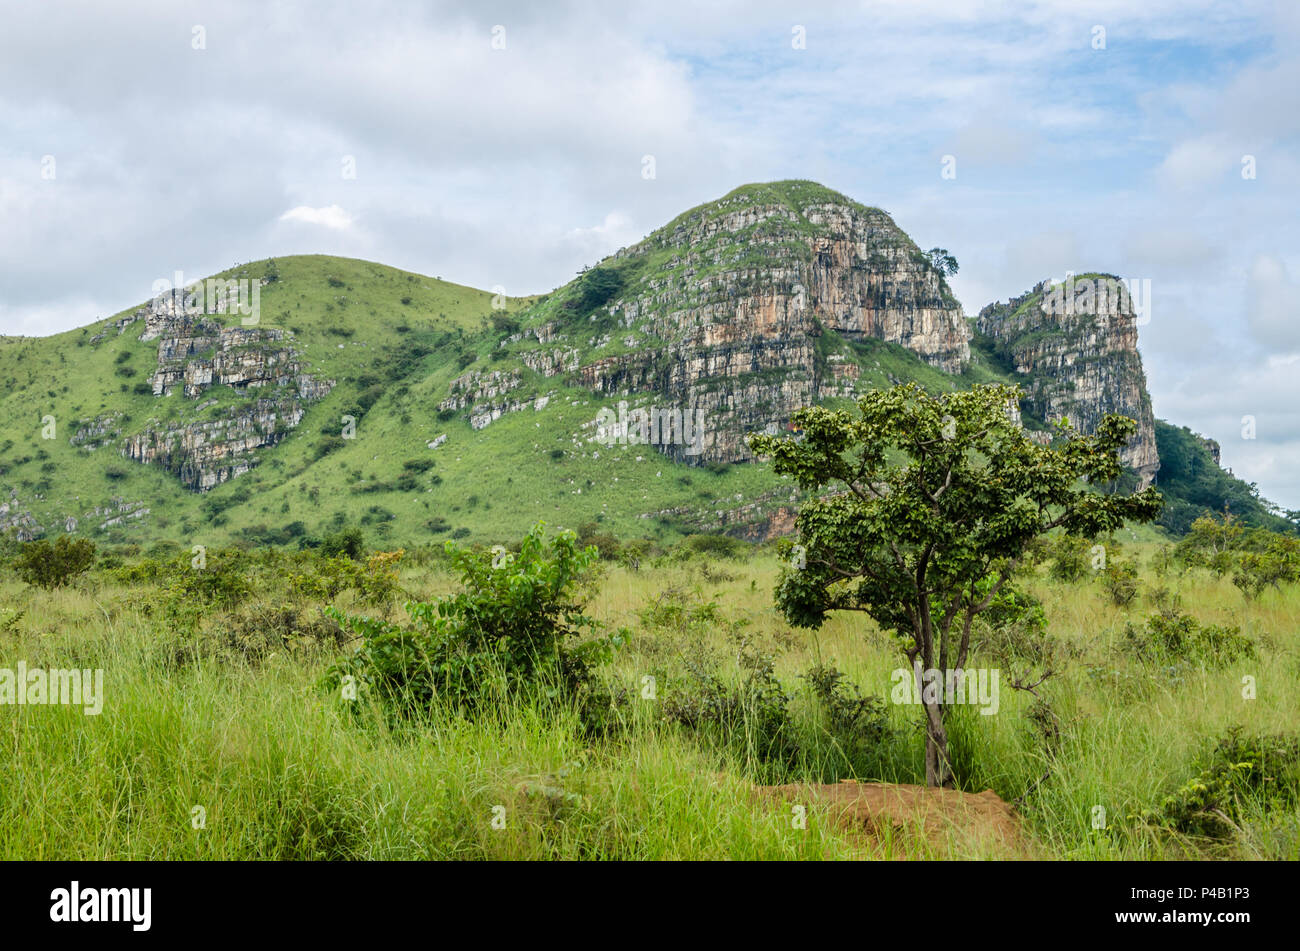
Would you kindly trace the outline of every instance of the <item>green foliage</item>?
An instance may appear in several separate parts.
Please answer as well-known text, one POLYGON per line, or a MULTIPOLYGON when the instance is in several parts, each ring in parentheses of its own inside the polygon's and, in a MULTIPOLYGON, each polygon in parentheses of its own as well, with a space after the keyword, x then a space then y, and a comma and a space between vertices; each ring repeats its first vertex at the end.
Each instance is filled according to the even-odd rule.
POLYGON ((693 668, 691 682, 674 685, 663 701, 661 719, 698 733, 717 746, 729 748, 743 759, 787 769, 796 762, 799 752, 796 730, 791 721, 789 696, 775 675, 772 658, 746 652, 740 659, 747 672, 739 683, 729 684, 717 675, 693 668))
POLYGON ((52 544, 47 540, 37 540, 23 545, 14 563, 17 574, 25 583, 48 589, 63 587, 88 570, 95 562, 95 544, 87 539, 75 539, 63 534, 52 544))
POLYGON ((363 556, 365 549, 364 535, 359 527, 351 527, 334 532, 326 536, 321 545, 321 554, 327 558, 344 557, 357 561, 363 556))
POLYGON ((1268 813, 1293 811, 1300 802, 1300 740, 1294 735, 1243 736, 1240 728, 1234 728, 1200 759, 1198 774, 1165 799, 1158 810, 1149 810, 1140 817, 1146 822, 1185 835, 1219 840, 1232 838, 1239 830, 1242 819, 1247 812, 1268 813))
POLYGON ((700 556, 733 559, 743 558, 753 547, 741 539, 730 536, 718 534, 693 534, 683 539, 679 546, 679 551, 686 557, 700 556))
POLYGON ((876 696, 864 696, 856 685, 849 681, 844 673, 832 666, 816 664, 802 674, 818 703, 823 717, 822 725, 827 735, 849 763, 866 773, 864 767, 878 758, 881 748, 891 742, 893 736, 884 699, 876 696))
POLYGON ((1266 588, 1271 587, 1280 591, 1282 584, 1295 582, 1300 576, 1300 538, 1269 533, 1267 538, 1259 537, 1263 530, 1256 529, 1252 541, 1263 546, 1261 550, 1246 550, 1239 555, 1232 580, 1248 599, 1258 598, 1266 588))
POLYGON ((349 675, 380 699, 398 719, 425 715, 437 700, 472 715, 492 700, 509 700, 530 689, 578 707, 589 730, 607 728, 614 698, 595 681, 594 666, 607 660, 622 639, 617 634, 574 644, 583 634, 597 631, 597 624, 584 613, 584 594, 597 553, 594 548, 579 549, 574 532, 563 532, 548 540, 541 522, 523 538, 518 553, 464 548, 448 542, 446 549, 452 568, 460 575, 461 591, 435 601, 407 603, 411 624, 397 624, 370 617, 348 616, 332 608, 327 611, 362 641, 353 654, 331 668, 331 682, 336 685, 349 675))
POLYGON ((620 271, 612 267, 600 266, 587 269, 582 272, 574 287, 574 293, 569 302, 572 308, 582 315, 589 314, 607 303, 617 295, 624 285, 624 277, 620 271))
POLYGON ((619 560, 621 545, 617 537, 606 531, 602 531, 598 523, 594 522, 588 522, 580 526, 577 533, 579 543, 582 547, 595 546, 601 559, 607 561, 615 561, 619 560))
POLYGON ((1241 634, 1239 626, 1202 625, 1194 618, 1176 609, 1172 609, 1152 614, 1143 627, 1130 622, 1126 624, 1124 645, 1128 651, 1145 660, 1163 663, 1181 660, 1202 663, 1210 666, 1226 664, 1241 658, 1254 658, 1256 650, 1254 642, 1241 634))
POLYGON ((1050 572, 1054 579, 1069 583, 1077 582, 1085 576, 1090 569, 1091 550, 1092 544, 1089 539, 1069 534, 1061 534, 1048 542, 1047 551, 1053 563, 1050 572))
MULTIPOLYGON (((1092 436, 1068 435, 1063 446, 1039 446, 1013 421, 1008 411, 1022 396, 1018 388, 995 384, 933 396, 912 383, 860 397, 857 414, 817 407, 797 411, 793 419, 802 439, 754 434, 748 442, 755 454, 772 457, 774 472, 793 476, 801 488, 815 493, 796 517, 802 557, 782 574, 775 598, 786 619, 799 626, 819 628, 832 611, 861 611, 898 636, 910 658, 918 658, 926 668, 964 668, 972 623, 1011 581, 1033 540, 1057 528, 1086 538, 1114 531, 1128 520, 1149 521, 1159 513, 1161 499, 1153 488, 1133 496, 1097 494, 1079 483, 1107 484, 1122 472, 1118 454, 1137 426, 1132 420, 1110 414, 1101 420, 1092 436)), ((936 786, 951 782, 943 704, 926 703, 927 782, 936 786)))
POLYGON ((1258 598, 1269 586, 1280 591, 1282 585, 1300 580, 1300 539, 1289 533, 1283 534, 1256 527, 1250 528, 1230 513, 1225 512, 1219 519, 1209 514, 1196 519, 1176 549, 1176 556, 1185 566, 1206 568, 1220 578, 1231 573, 1233 583, 1249 599, 1258 598))
POLYGON ((1114 560, 1108 563, 1102 574, 1102 584, 1114 605, 1124 607, 1133 602, 1139 591, 1139 575, 1136 565, 1130 562, 1114 560))
POLYGON ((1295 531, 1295 526, 1273 512, 1261 498, 1255 485, 1245 483, 1226 472, 1218 465, 1202 439, 1186 427, 1177 427, 1161 420, 1155 420, 1155 433, 1160 461, 1159 482, 1162 494, 1166 497, 1166 505, 1158 522, 1177 536, 1186 533, 1197 519, 1208 514, 1230 510, 1246 525, 1282 532, 1295 531))
POLYGON ((317 601, 333 602, 345 590, 357 590, 364 604, 379 606, 390 603, 400 589, 397 567, 405 553, 401 550, 393 552, 377 552, 368 558, 364 567, 347 555, 325 556, 311 565, 307 570, 293 574, 290 581, 292 590, 298 595, 317 601))
POLYGON ((958 273, 959 267, 956 258, 945 249, 935 247, 926 253, 926 258, 932 266, 946 277, 950 277, 958 273))

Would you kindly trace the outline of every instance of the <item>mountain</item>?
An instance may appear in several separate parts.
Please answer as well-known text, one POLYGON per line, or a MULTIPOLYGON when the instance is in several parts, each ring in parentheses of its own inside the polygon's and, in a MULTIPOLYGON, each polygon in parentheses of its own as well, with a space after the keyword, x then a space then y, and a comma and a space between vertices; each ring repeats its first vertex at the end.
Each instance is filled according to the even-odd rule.
POLYGON ((1086 274, 1055 284, 1045 281, 1006 303, 993 302, 981 310, 975 325, 1010 371, 1025 378, 1026 413, 1037 420, 1067 419, 1076 430, 1088 431, 1105 413, 1119 413, 1138 422, 1136 435, 1120 457, 1138 476, 1140 486, 1150 485, 1160 467, 1152 408, 1137 343, 1138 314, 1127 284, 1110 274, 1086 274))
POLYGON ((1100 308, 1047 282, 968 321, 947 285, 944 258, 920 250, 888 215, 809 181, 748 185, 689 211, 544 297, 512 299, 367 262, 317 256, 281 258, 240 266, 183 288, 156 287, 147 302, 81 329, 45 338, 0 338, 0 527, 23 538, 70 531, 113 542, 300 544, 345 525, 361 525, 375 545, 413 544, 448 537, 509 538, 538 518, 569 527, 593 522, 623 538, 721 531, 758 538, 790 529, 799 492, 747 455, 745 433, 787 427, 793 410, 812 403, 844 407, 866 390, 912 379, 935 391, 995 380, 1022 385, 1021 422, 1043 442, 1052 438, 1049 422, 1063 416, 1084 432, 1110 410, 1134 416, 1140 428, 1124 455, 1134 485, 1154 479, 1181 506, 1171 528, 1232 496, 1241 505, 1258 494, 1212 464, 1217 477, 1180 450, 1170 480, 1157 473, 1166 444, 1184 446, 1153 419, 1137 347, 1137 315, 1130 299, 1100 308))

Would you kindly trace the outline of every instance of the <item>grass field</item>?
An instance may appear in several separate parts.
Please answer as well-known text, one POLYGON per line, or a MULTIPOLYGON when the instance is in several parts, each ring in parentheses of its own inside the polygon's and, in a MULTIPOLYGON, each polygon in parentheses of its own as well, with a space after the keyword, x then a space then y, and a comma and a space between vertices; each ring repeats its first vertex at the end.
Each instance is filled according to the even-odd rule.
MULTIPOLYGON (((427 720, 399 726, 367 713, 368 697, 349 703, 322 685, 328 666, 347 649, 320 613, 324 600, 293 593, 283 555, 258 554, 251 589, 222 607, 173 613, 161 582, 121 583, 114 568, 98 567, 67 588, 49 591, 26 586, 8 574, 0 585, 0 667, 103 668, 105 680, 102 714, 59 705, 0 707, 0 859, 106 858, 303 859, 453 858, 786 859, 1000 857, 1014 853, 953 834, 937 840, 905 825, 868 835, 835 822, 825 805, 809 799, 803 828, 788 806, 754 798, 756 783, 924 782, 923 747, 917 708, 890 702, 891 672, 907 663, 893 641, 859 618, 834 618, 818 632, 791 629, 771 605, 779 563, 771 549, 751 549, 734 558, 669 553, 637 569, 607 564, 591 594, 591 611, 611 629, 625 628, 626 643, 601 675, 629 692, 617 731, 585 738, 575 715, 538 695, 498 706, 472 719, 435 706, 427 720), (789 701, 784 733, 794 752, 784 759, 765 758, 751 745, 667 722, 664 706, 689 692, 699 671, 735 685, 753 656, 768 658, 789 701), (817 663, 834 665, 867 696, 881 697, 884 732, 850 750, 801 675, 817 663), (655 677, 654 699, 644 699, 646 677, 655 677)), ((1169 858, 1300 858, 1300 813, 1262 799, 1243 799, 1231 836, 1210 841, 1138 819, 1197 775, 1199 758, 1234 726, 1254 735, 1294 731, 1300 719, 1300 594, 1293 584, 1249 602, 1230 582, 1199 569, 1159 571, 1161 545, 1148 541, 1127 544, 1122 555, 1141 564, 1139 595, 1126 607, 1116 607, 1095 577, 1063 584, 1040 567, 1027 588, 1042 601, 1059 671, 1038 690, 1053 712, 1050 728, 1029 694, 1003 687, 998 714, 955 720, 954 757, 962 790, 990 789, 1016 806, 1028 847, 1017 853, 1064 859, 1169 858), (1220 664, 1146 662, 1125 649, 1125 626, 1174 603, 1202 623, 1235 625, 1256 644, 1257 657, 1220 664), (1243 698, 1243 677, 1255 678, 1256 699, 1243 698)), ((346 591, 333 600, 345 610, 404 616, 398 601, 447 594, 456 585, 440 557, 416 550, 402 560, 401 594, 375 609, 346 591)), ((999 666, 991 652, 975 663, 999 666)))

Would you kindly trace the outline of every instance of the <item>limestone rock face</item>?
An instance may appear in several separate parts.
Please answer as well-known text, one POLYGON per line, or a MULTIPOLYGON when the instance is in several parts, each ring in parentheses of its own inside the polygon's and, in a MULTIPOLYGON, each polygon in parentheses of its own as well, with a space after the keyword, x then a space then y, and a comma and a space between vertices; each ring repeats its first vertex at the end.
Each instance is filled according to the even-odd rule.
MULTIPOLYGON (((121 441, 122 455, 138 462, 162 466, 175 473, 188 488, 202 493, 247 471, 257 463, 257 450, 276 444, 300 423, 307 405, 328 395, 334 384, 305 373, 289 332, 275 328, 226 326, 214 317, 187 309, 179 291, 157 298, 133 316, 146 322, 140 340, 158 340, 157 366, 150 380, 155 397, 171 397, 178 389, 185 400, 197 402, 212 386, 221 385, 249 394, 246 400, 223 405, 215 399, 181 409, 182 421, 159 422, 121 441)), ((73 441, 91 448, 106 426, 99 421, 76 434, 73 441)))
POLYGON ((1063 284, 1041 283, 1025 294, 1004 303, 990 304, 981 311, 976 326, 1017 373, 1027 375, 1026 404, 1032 415, 1049 423, 1064 417, 1078 431, 1091 432, 1103 415, 1114 412, 1135 419, 1139 428, 1120 458, 1138 473, 1140 486, 1150 485, 1159 467, 1152 409, 1137 343, 1137 318, 1131 297, 1118 279, 1107 275, 1086 275, 1063 284))
MULTIPOLYGON (((905 347, 939 369, 958 373, 969 360, 970 331, 943 275, 882 210, 865 207, 809 181, 744 187, 717 201, 692 210, 633 247, 620 251, 539 309, 538 347, 520 355, 525 365, 547 375, 564 371, 573 382, 603 394, 653 393, 667 410, 704 414, 704 452, 688 456, 701 463, 742 461, 751 457, 743 439, 748 432, 786 426, 793 412, 828 396, 852 395, 858 367, 835 362, 819 349, 818 339, 832 331, 837 340, 879 339, 905 347), (600 288, 596 274, 618 289, 590 308, 587 287, 600 288), (572 345, 585 345, 579 358, 572 345)), ((675 459, 689 458, 680 445, 657 447, 675 459)))

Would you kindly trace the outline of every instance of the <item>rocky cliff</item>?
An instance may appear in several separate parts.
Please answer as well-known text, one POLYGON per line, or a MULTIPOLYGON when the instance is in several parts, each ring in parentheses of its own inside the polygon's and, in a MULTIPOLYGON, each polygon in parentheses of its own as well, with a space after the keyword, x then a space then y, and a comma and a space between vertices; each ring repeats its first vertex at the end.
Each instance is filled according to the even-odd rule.
MULTIPOLYGON (((157 362, 148 382, 155 397, 166 398, 176 393, 187 402, 179 408, 171 406, 173 419, 158 421, 119 442, 122 454, 136 462, 161 466, 176 474, 187 488, 202 492, 246 472, 257 463, 257 450, 275 445, 300 423, 307 405, 328 395, 334 383, 305 374, 288 330, 227 325, 212 315, 197 311, 183 290, 164 293, 115 325, 119 335, 139 320, 146 324, 139 341, 158 340, 157 362), (221 398, 201 399, 214 387, 223 387, 221 398)), ((88 451, 119 443, 113 438, 121 434, 111 420, 94 420, 79 429, 72 441, 88 451)))
POLYGON ((1050 423, 1065 417, 1079 431, 1089 432, 1105 413, 1119 413, 1137 420, 1138 429, 1121 459, 1138 474, 1140 486, 1150 485, 1159 467, 1152 409, 1137 343, 1138 316, 1133 296, 1124 282, 1110 275, 1088 274, 1056 284, 1044 281, 1019 297, 986 306, 977 317, 977 329, 1015 373, 1025 375, 1026 409, 1037 419, 1050 423))
MULTIPOLYGON (((866 207, 813 183, 793 181, 740 188, 720 200, 693 209, 636 245, 619 252, 536 306, 524 331, 503 344, 527 367, 545 376, 560 374, 600 394, 652 394, 662 408, 705 420, 702 451, 689 453, 672 441, 659 447, 669 456, 705 462, 731 462, 750 458, 743 439, 748 432, 785 425, 793 411, 828 396, 851 395, 857 368, 819 349, 819 338, 830 332, 845 340, 878 339, 906 347, 937 368, 956 373, 968 362, 970 331, 942 273, 882 210, 866 207)), ((479 421, 493 415, 492 399, 464 407, 479 421)), ((458 380, 447 405, 462 408, 468 387, 458 380)), ((490 394, 508 412, 511 403, 495 391, 490 394)))

